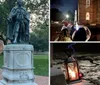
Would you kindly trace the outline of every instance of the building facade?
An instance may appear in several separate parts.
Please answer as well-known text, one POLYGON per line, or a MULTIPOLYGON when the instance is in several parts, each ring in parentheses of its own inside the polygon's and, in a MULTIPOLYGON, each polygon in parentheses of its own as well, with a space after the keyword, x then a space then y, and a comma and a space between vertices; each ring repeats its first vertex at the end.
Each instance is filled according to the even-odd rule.
POLYGON ((100 24, 100 0, 78 0, 78 22, 81 24, 100 24))

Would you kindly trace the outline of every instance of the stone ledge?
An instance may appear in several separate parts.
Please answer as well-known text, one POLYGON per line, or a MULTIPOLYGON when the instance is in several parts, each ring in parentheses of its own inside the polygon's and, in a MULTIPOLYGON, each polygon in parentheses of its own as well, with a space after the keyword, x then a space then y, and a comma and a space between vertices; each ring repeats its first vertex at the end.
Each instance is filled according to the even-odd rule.
POLYGON ((24 50, 29 51, 31 51, 29 50, 33 51, 33 45, 25 44, 9 44, 4 46, 4 51, 26 51, 24 50))

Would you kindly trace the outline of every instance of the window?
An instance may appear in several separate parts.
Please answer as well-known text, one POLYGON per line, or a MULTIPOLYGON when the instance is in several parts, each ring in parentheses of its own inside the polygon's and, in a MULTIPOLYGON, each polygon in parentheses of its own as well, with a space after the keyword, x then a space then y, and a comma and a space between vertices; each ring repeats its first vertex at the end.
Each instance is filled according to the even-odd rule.
POLYGON ((88 12, 86 12, 86 20, 90 20, 90 13, 88 12))

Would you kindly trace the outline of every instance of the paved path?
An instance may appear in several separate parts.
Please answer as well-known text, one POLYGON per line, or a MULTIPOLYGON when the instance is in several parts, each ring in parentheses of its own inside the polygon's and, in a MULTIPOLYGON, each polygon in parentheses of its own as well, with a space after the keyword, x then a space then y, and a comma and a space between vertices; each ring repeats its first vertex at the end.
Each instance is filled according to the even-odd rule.
POLYGON ((35 82, 39 85, 49 85, 49 77, 39 76, 35 76, 35 82))
MULTIPOLYGON (((35 78, 35 82, 39 85, 49 85, 49 77, 41 76, 37 76, 36 74, 35 78)), ((2 70, 0 68, 0 81, 2 78, 2 70)))

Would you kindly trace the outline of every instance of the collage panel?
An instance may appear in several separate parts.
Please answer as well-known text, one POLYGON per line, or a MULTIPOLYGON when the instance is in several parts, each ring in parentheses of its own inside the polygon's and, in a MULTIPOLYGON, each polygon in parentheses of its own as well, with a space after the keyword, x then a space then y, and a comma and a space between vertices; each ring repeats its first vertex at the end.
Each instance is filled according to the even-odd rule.
POLYGON ((50 56, 51 60, 50 75, 51 73, 50 78, 50 85, 100 85, 100 50, 99 46, 100 48, 100 43, 51 43, 51 52, 50 50, 51 55, 50 56))
POLYGON ((49 0, 51 1, 50 6, 50 24, 51 22, 50 27, 50 40, 53 41, 66 41, 70 42, 75 41, 86 41, 84 42, 91 41, 100 41, 100 9, 99 11, 100 5, 100 0, 58 0, 60 1, 56 0, 49 0))
POLYGON ((99 73, 100 69, 99 68, 100 66, 99 61, 100 61, 99 57, 100 35, 100 9, 99 11, 100 5, 100 0, 59 0, 50 0, 50 62, 51 60, 50 67, 50 85, 100 85, 99 78, 100 77, 99 73))
POLYGON ((100 30, 100 0, 0 0, 0 85, 100 85, 100 30))
POLYGON ((49 0, 0 0, 0 85, 49 85, 49 0))

